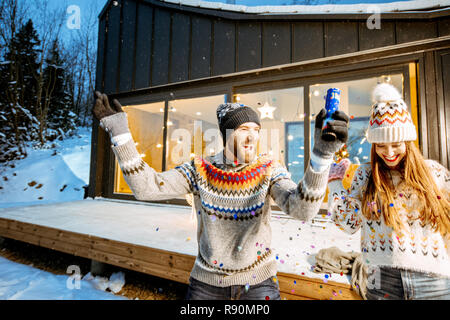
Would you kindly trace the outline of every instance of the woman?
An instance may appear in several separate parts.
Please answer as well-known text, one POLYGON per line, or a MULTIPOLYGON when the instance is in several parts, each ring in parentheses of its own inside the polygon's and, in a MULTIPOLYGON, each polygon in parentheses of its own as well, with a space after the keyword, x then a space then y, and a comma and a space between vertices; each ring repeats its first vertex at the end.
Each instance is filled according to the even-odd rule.
POLYGON ((366 139, 372 144, 370 164, 361 165, 356 171, 349 191, 343 188, 341 181, 348 161, 331 167, 329 179, 330 183, 329 210, 335 223, 348 233, 354 233, 361 228, 361 250, 365 261, 372 273, 367 288, 367 299, 450 299, 450 196, 450 175, 448 170, 433 160, 425 160, 414 142, 416 138, 416 131, 405 103, 396 89, 388 84, 380 84, 375 88, 373 96, 375 103, 373 107, 366 139))

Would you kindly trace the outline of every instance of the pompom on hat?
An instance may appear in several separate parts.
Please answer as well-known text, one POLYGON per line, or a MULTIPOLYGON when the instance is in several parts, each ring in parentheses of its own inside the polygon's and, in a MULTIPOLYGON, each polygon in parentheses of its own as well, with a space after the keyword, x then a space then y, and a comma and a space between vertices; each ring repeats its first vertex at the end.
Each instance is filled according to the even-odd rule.
POLYGON ((372 109, 367 135, 367 139, 369 143, 390 143, 408 141, 415 141, 417 138, 416 129, 406 105, 399 92, 394 86, 386 83, 382 83, 377 85, 373 91, 372 98, 374 103, 372 109))

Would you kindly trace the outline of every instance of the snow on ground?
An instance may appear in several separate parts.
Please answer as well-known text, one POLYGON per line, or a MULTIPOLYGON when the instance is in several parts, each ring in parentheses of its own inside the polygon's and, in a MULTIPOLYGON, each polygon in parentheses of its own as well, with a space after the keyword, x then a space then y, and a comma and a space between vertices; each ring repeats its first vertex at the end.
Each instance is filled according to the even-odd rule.
MULTIPOLYGON (((89 181, 90 154, 91 144, 91 129, 80 128, 77 134, 62 141, 54 141, 56 147, 51 149, 34 149, 30 146, 27 150, 28 154, 27 158, 14 162, 14 168, 4 166, 0 168, 0 207, 13 207, 47 203, 63 202, 84 199, 84 187, 89 181)), ((121 296, 115 296, 112 292, 118 293, 126 282, 122 272, 112 274, 110 278, 94 277, 89 273, 82 279, 77 279, 73 271, 66 275, 57 275, 28 266, 11 261, 0 256, 0 299, 38 300, 92 300, 127 299, 121 296), (109 288, 110 292, 105 292, 109 288)))
POLYGON ((25 265, 13 262, 0 256, 0 299, 3 300, 125 300, 128 298, 121 296, 117 296, 110 292, 103 291, 109 288, 113 292, 119 292, 125 282, 123 273, 114 273, 109 279, 98 277, 92 277, 89 272, 84 278, 80 279, 72 272, 68 275, 57 275, 25 265))
POLYGON ((15 168, 3 167, 0 170, 0 207, 7 207, 59 202, 63 202, 83 199, 84 195, 84 191, 83 187, 89 183, 90 150, 91 138, 91 134, 90 129, 80 128, 77 134, 62 141, 58 140, 54 142, 57 146, 51 149, 34 149, 30 147, 27 150, 28 154, 27 158, 14 162, 15 168))

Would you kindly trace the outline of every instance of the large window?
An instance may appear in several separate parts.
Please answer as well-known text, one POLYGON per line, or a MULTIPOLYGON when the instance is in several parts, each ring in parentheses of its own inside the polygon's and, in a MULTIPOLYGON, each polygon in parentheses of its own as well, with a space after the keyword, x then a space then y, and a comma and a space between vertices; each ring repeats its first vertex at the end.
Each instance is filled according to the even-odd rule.
POLYGON ((313 146, 314 140, 314 135, 315 117, 325 105, 325 96, 329 88, 339 88, 341 92, 339 109, 343 111, 350 117, 349 136, 347 144, 347 150, 349 154, 349 159, 352 163, 359 164, 370 161, 370 155, 371 145, 366 139, 366 133, 371 112, 372 100, 371 94, 374 87, 379 83, 386 82, 391 84, 397 88, 401 94, 403 90, 403 74, 393 74, 391 75, 385 75, 363 79, 348 81, 328 83, 317 84, 310 86, 311 124, 311 146, 313 146))
POLYGON ((189 161, 195 155, 209 156, 218 153, 223 149, 223 145, 221 135, 217 123, 216 109, 220 104, 224 103, 225 95, 212 96, 190 99, 186 99, 169 101, 168 116, 168 145, 166 157, 166 169, 170 169, 186 161, 189 161))
POLYGON ((260 114, 261 124, 261 139, 258 148, 258 153, 267 153, 287 167, 291 174, 294 181, 298 182, 304 174, 304 130, 303 124, 305 117, 304 108, 303 87, 292 88, 241 94, 235 94, 234 100, 254 108, 260 114))
MULTIPOLYGON (((369 162, 371 146, 365 138, 371 111, 373 89, 378 83, 385 82, 392 84, 403 94, 418 129, 415 63, 406 67, 396 68, 397 71, 384 74, 377 73, 372 76, 352 78, 339 81, 295 81, 302 85, 283 88, 265 89, 255 85, 254 89, 234 87, 232 100, 249 106, 259 113, 262 127, 258 147, 258 153, 267 153, 287 168, 294 182, 298 183, 303 177, 314 141, 315 117, 324 106, 326 93, 329 88, 335 87, 341 89, 340 109, 350 117, 349 136, 347 148, 351 162, 357 164, 369 162)), ((180 164, 191 159, 196 155, 208 156, 223 151, 222 137, 218 129, 216 111, 218 105, 226 101, 226 95, 222 94, 194 98, 171 100, 145 104, 124 106, 124 109, 128 116, 130 128, 138 150, 145 162, 159 172, 171 169, 180 164)), ((125 181, 116 160, 114 179, 114 193, 131 195, 131 191, 125 181)))
MULTIPOLYGON (((124 106, 124 110, 127 114, 130 131, 135 142, 138 151, 146 163, 157 171, 162 171, 163 139, 164 117, 164 102, 159 102, 157 103, 146 104, 131 106, 124 106)), ((125 181, 116 159, 115 162, 115 174, 114 193, 131 193, 131 190, 125 181)))
MULTIPOLYGON (((171 169, 180 164, 193 158, 194 154, 205 156, 211 155, 221 151, 223 147, 221 136, 217 125, 216 110, 219 104, 224 103, 225 95, 219 95, 206 97, 168 101, 167 116, 167 131, 166 149, 164 139, 164 128, 165 102, 160 102, 147 104, 124 106, 124 110, 127 114, 131 133, 136 144, 136 148, 146 163, 158 172, 171 169), (163 150, 166 150, 164 158, 163 150)), ((127 194, 132 193, 124 178, 116 159, 115 164, 114 193, 127 194)))

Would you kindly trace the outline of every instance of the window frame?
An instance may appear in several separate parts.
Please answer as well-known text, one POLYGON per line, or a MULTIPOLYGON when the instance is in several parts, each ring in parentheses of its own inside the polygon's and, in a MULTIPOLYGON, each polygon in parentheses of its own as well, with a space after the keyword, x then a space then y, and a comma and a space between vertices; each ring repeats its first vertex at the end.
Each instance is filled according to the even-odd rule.
MULTIPOLYGON (((280 80, 275 79, 271 81, 255 77, 250 84, 247 78, 239 79, 229 84, 224 84, 205 86, 198 90, 189 89, 178 91, 175 97, 168 88, 166 93, 160 94, 141 96, 133 96, 133 93, 128 93, 120 100, 124 104, 139 104, 159 102, 165 102, 164 116, 163 151, 162 163, 163 172, 166 168, 167 132, 167 126, 169 101, 218 95, 224 95, 224 100, 230 103, 236 94, 245 94, 273 90, 303 87, 304 110, 305 116, 304 129, 305 139, 304 154, 305 172, 310 159, 311 147, 311 128, 310 87, 319 83, 351 81, 390 74, 399 73, 403 74, 403 96, 407 105, 411 108, 410 90, 410 76, 409 65, 413 62, 416 66, 416 70, 420 71, 421 60, 413 57, 400 62, 378 66, 371 66, 364 69, 364 62, 356 62, 350 70, 341 71, 338 67, 330 68, 330 73, 311 76, 304 75, 300 72, 291 74, 289 78, 280 80)), ((115 156, 107 142, 106 158, 107 158, 105 196, 106 198, 137 201, 133 195, 114 192, 115 156)), ((181 199, 172 199, 160 201, 147 201, 145 202, 189 206, 188 201, 181 199)), ((419 116, 417 120, 421 122, 420 115, 421 101, 418 88, 414 91, 417 93, 417 108, 416 112, 419 116)), ((419 134, 419 146, 422 148, 421 129, 417 127, 419 134)), ((420 74, 416 72, 415 82, 418 86, 420 82, 420 74)), ((280 211, 279 206, 271 206, 274 211, 280 211)), ((278 216, 280 212, 273 212, 278 216)))

